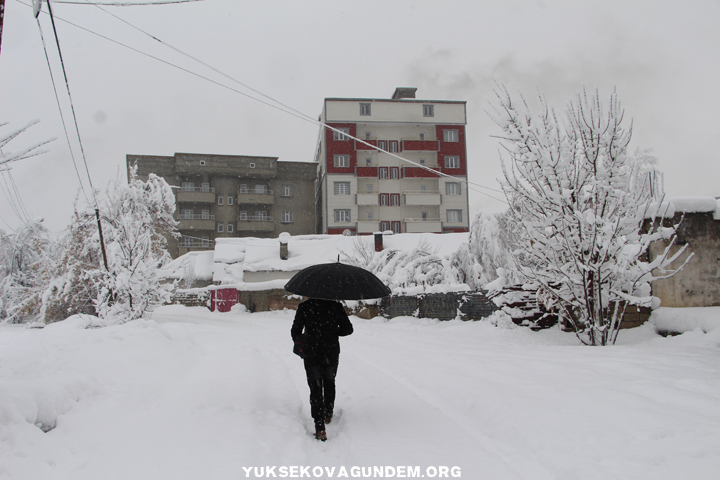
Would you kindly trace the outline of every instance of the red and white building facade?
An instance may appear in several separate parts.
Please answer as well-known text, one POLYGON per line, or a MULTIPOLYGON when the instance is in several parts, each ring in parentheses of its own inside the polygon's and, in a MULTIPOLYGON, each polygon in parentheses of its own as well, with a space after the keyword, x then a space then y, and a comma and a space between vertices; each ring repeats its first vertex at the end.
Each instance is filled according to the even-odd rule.
POLYGON ((321 132, 316 159, 320 165, 319 198, 318 206, 322 220, 318 233, 339 234, 346 233, 365 234, 389 230, 398 233, 420 233, 467 232, 469 223, 467 185, 466 102, 417 100, 414 88, 398 88, 391 99, 326 98, 320 120, 348 135, 326 128, 321 132))

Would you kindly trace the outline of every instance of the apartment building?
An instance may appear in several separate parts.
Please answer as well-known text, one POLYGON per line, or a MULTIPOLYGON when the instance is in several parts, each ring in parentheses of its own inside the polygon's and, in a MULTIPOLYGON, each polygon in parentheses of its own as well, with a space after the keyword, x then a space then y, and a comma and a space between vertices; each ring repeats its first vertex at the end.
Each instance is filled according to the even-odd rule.
POLYGON ((172 156, 126 155, 128 172, 133 165, 138 165, 138 176, 145 180, 150 172, 162 177, 173 187, 176 198, 176 217, 179 221, 178 228, 182 236, 179 240, 172 240, 168 248, 173 258, 192 250, 214 249, 214 239, 221 237, 256 237, 265 238, 276 237, 283 231, 293 235, 314 234, 316 228, 315 207, 317 164, 305 162, 286 162, 270 157, 176 153, 172 156))
POLYGON ((415 100, 416 88, 397 88, 391 99, 325 98, 321 120, 336 130, 325 128, 320 135, 316 158, 320 166, 318 188, 318 232, 332 234, 348 233, 362 234, 390 230, 396 233, 418 233, 467 232, 469 224, 467 185, 466 101, 415 100))

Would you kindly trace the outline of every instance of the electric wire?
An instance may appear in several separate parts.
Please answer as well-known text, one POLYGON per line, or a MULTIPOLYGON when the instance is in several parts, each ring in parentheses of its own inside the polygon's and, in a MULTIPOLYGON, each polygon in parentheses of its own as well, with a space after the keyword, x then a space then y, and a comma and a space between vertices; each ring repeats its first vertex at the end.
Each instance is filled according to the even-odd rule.
POLYGON ((75 5, 85 5, 87 4, 92 5, 115 6, 123 7, 128 6, 155 6, 160 5, 179 4, 203 1, 205 0, 176 0, 156 1, 144 2, 140 3, 126 2, 86 2, 66 0, 54 0, 55 3, 75 5))
MULTIPOLYGON (((319 121, 308 115, 244 83, 213 66, 162 40, 101 7, 96 4, 95 6, 102 11, 143 34, 165 46, 211 70, 239 85, 271 101, 296 114, 301 116, 306 120, 323 128, 327 128, 334 131, 341 133, 341 131, 324 123, 319 121)), ((428 171, 434 172, 443 176, 465 182, 469 186, 471 185, 499 193, 504 193, 500 190, 494 189, 470 181, 466 179, 455 177, 435 170, 418 163, 385 151, 388 154, 402 161, 413 164, 428 171)), ((382 152, 378 147, 346 133, 342 134, 359 142, 382 152)), ((489 195, 489 197, 502 202, 504 201, 489 195)), ((485 193, 480 191, 472 189, 481 193, 485 193)))
POLYGON ((84 149, 78 125, 73 101, 69 85, 69 82, 62 54, 52 9, 50 0, 46 0, 48 8, 48 13, 50 17, 62 69, 72 114, 72 116, 76 132, 81 154, 85 167, 91 193, 97 211, 98 208, 98 204, 92 183, 92 179, 90 174, 84 149))
POLYGON ((77 166, 77 162, 75 157, 73 148, 71 143, 59 97, 56 84, 52 70, 42 29, 39 18, 36 18, 48 67, 58 108, 65 135, 73 164, 80 186, 86 201, 90 201, 85 190, 83 182, 77 166))
POLYGON ((10 185, 12 186, 14 193, 18 201, 18 204, 22 213, 23 213, 25 219, 29 221, 30 217, 18 189, 10 170, 7 170, 7 175, 10 181, 10 185))
MULTIPOLYGON (((140 54, 148 57, 172 67, 246 97, 287 114, 313 124, 342 134, 373 149, 430 172, 436 175, 460 181, 467 184, 468 188, 474 187, 501 193, 502 191, 472 182, 466 178, 460 178, 433 169, 390 152, 385 151, 361 139, 348 134, 323 122, 317 120, 288 106, 276 99, 246 85, 221 71, 178 49, 109 12, 99 7, 105 12, 164 45, 214 71, 236 83, 266 98, 275 103, 270 103, 183 67, 137 49, 59 17, 57 19, 82 30, 140 54)), ((471 190, 503 203, 507 203, 506 201, 493 196, 475 188, 471 190)), ((16 0, 20 3, 25 4, 20 0, 16 0)))

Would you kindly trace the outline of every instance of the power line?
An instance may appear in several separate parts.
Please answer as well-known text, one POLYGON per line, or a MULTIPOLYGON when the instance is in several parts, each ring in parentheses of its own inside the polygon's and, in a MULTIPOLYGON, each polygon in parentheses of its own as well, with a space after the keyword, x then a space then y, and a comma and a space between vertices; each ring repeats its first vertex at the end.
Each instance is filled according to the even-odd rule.
POLYGON ((471 190, 506 204, 506 201, 471 187, 475 187, 499 193, 503 193, 502 191, 481 185, 464 178, 459 178, 436 170, 393 153, 385 151, 361 139, 345 133, 329 125, 299 111, 268 95, 247 85, 214 67, 145 31, 135 26, 114 14, 96 5, 99 9, 154 40, 184 56, 206 67, 243 87, 273 102, 269 103, 251 95, 160 58, 129 46, 105 36, 58 17, 57 18, 80 29, 148 57, 212 83, 256 101, 265 105, 313 124, 342 134, 376 150, 381 151, 404 162, 409 163, 439 176, 446 177, 466 183, 471 190))
POLYGON ((65 135, 73 164, 83 195, 88 202, 89 200, 86 192, 78 169, 77 164, 67 128, 62 108, 60 102, 54 77, 52 70, 42 29, 39 18, 36 18, 47 63, 55 96, 65 135))
POLYGON ((127 6, 142 6, 163 5, 187 3, 203 1, 205 0, 176 0, 154 1, 138 3, 130 2, 85 2, 65 0, 54 0, 55 3, 78 5, 91 5, 114 6, 124 7, 127 6))

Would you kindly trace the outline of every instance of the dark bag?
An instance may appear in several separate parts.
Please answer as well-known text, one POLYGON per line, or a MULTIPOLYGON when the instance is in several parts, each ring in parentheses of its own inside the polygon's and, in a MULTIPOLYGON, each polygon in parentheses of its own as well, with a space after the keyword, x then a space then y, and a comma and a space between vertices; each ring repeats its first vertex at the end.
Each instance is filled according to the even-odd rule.
POLYGON ((309 342, 306 334, 299 334, 294 340, 293 353, 299 356, 304 359, 309 354, 310 348, 309 342))

